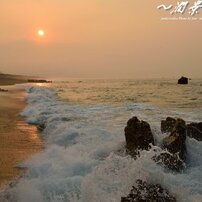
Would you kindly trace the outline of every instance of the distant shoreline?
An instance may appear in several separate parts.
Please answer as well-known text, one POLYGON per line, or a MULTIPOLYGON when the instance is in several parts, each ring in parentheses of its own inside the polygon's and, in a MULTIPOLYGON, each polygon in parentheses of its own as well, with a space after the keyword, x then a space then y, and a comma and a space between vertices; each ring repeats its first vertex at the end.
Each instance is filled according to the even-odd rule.
POLYGON ((28 83, 26 82, 30 79, 36 79, 39 77, 28 76, 18 75, 6 74, 0 73, 0 86, 11 85, 23 83, 28 83))

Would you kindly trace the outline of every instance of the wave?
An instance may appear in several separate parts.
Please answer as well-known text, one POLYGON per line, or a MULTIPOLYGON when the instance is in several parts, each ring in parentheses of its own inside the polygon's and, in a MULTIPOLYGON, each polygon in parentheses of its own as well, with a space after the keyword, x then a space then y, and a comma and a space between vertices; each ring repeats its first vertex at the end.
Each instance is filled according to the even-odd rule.
POLYGON ((161 119, 168 115, 190 119, 196 117, 192 114, 188 114, 180 112, 169 112, 149 105, 136 103, 123 106, 115 107, 102 105, 90 106, 76 104, 65 102, 58 100, 57 93, 53 90, 49 88, 32 86, 27 88, 28 96, 25 98, 28 104, 22 113, 28 123, 37 125, 44 129, 42 133, 45 143, 45 149, 21 165, 27 167, 28 169, 24 177, 13 187, 8 191, 10 196, 9 201, 32 202, 91 202, 116 202, 120 201, 121 197, 128 195, 137 178, 153 183, 159 183, 178 199, 178 201, 200 201, 202 197, 202 183, 201 179, 202 161, 202 143, 187 137, 188 163, 185 173, 179 174, 173 173, 165 170, 160 166, 153 162, 152 158, 155 152, 162 152, 158 146, 152 147, 151 151, 143 151, 137 160, 132 159, 130 156, 124 155, 124 128, 128 119, 135 115, 151 123, 153 132, 157 145, 160 145, 165 134, 161 134, 159 124, 161 119))

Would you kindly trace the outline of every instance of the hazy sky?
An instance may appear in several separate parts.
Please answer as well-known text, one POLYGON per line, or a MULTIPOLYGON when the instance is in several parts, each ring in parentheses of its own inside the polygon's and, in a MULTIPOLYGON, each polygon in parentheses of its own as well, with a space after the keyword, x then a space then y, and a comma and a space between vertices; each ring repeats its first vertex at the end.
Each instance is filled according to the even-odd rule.
MULTIPOLYGON (((10 73, 32 75, 39 75, 51 77, 73 77, 128 78, 177 77, 184 75, 191 77, 202 77, 202 63, 201 58, 202 44, 201 40, 202 30, 202 21, 163 21, 159 19, 162 17, 175 17, 163 10, 157 10, 157 6, 162 3, 169 3, 176 4, 178 1, 170 0, 0 0, 0 71, 10 73), (45 33, 44 37, 40 37, 36 34, 38 29, 43 29, 45 33)), ((202 11, 196 17, 202 17, 202 11)), ((187 14, 177 16, 187 17, 187 14)), ((191 4, 195 0, 190 0, 191 4)))

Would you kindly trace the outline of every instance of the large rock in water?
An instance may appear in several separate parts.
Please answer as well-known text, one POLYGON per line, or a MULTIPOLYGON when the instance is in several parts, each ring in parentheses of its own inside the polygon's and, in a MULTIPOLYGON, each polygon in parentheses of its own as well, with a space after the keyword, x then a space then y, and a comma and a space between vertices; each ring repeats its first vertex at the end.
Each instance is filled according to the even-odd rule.
POLYGON ((183 76, 178 80, 178 84, 188 84, 188 78, 187 77, 183 77, 183 76))
POLYGON ((198 122, 200 123, 191 123, 187 125, 187 135, 192 138, 194 138, 199 141, 202 141, 202 122, 198 122))
POLYGON ((172 132, 169 136, 164 138, 163 140, 163 144, 164 148, 166 148, 169 152, 173 154, 177 154, 178 153, 180 158, 183 160, 185 159, 186 147, 185 143, 186 137, 186 125, 185 121, 181 119, 177 119, 175 126, 172 132))
POLYGON ((136 182, 137 186, 135 187, 134 185, 130 193, 127 197, 123 197, 121 198, 121 202, 176 202, 176 198, 169 194, 169 192, 165 189, 164 189, 158 184, 149 184, 146 182, 141 180, 137 180, 136 182))
MULTIPOLYGON (((202 141, 202 122, 197 123, 195 122, 191 123, 186 125, 186 131, 188 136, 192 138, 194 138, 199 141, 202 141)), ((168 132, 172 132, 176 123, 176 119, 171 117, 167 117, 166 120, 162 120, 161 123, 161 132, 164 133, 168 132)))
POLYGON ((186 143, 185 145, 186 137, 186 125, 185 121, 181 119, 177 119, 173 130, 169 136, 163 139, 163 147, 170 153, 163 153, 158 156, 154 157, 154 160, 159 163, 164 165, 166 168, 179 172, 184 169, 184 164, 186 157, 186 143))
POLYGON ((164 133, 168 132, 172 132, 174 127, 176 123, 176 119, 175 119, 171 117, 167 117, 166 120, 162 120, 161 123, 161 132, 164 133))
POLYGON ((154 144, 154 140, 150 126, 147 122, 143 121, 141 121, 136 117, 134 117, 129 120, 128 119, 127 125, 125 128, 126 147, 128 152, 133 156, 137 155, 139 149, 140 150, 147 150, 150 148, 150 144, 154 144))

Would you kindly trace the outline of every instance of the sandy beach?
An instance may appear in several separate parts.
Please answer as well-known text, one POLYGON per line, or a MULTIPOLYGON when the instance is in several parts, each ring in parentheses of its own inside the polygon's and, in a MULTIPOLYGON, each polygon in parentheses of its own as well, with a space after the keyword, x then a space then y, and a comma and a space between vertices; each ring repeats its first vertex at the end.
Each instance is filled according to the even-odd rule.
POLYGON ((25 91, 21 87, 13 86, 0 86, 0 88, 8 90, 8 92, 0 92, 0 186, 6 185, 8 183, 12 180, 20 176, 23 172, 23 168, 18 165, 25 160, 33 154, 41 150, 42 148, 42 141, 36 127, 32 125, 27 124, 24 120, 20 115, 21 110, 25 107, 26 104, 24 100, 24 96, 26 95, 25 91))

